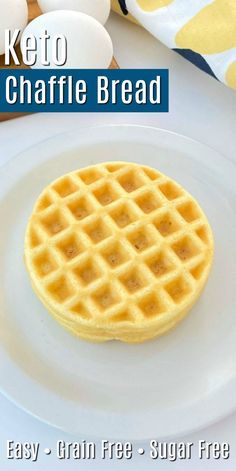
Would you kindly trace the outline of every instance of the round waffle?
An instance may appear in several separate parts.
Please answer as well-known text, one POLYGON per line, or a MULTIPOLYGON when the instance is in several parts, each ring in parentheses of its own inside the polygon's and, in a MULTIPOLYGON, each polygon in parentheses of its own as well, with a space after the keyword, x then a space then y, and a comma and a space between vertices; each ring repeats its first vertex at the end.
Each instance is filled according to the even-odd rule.
POLYGON ((82 338, 94 341, 117 339, 131 343, 138 342, 160 335, 176 325, 186 314, 198 298, 207 280, 213 257, 213 239, 211 229, 206 217, 196 200, 172 179, 149 167, 123 162, 110 162, 78 170, 63 176, 50 184, 39 196, 28 224, 25 240, 25 260, 34 290, 45 306, 62 325, 82 338))

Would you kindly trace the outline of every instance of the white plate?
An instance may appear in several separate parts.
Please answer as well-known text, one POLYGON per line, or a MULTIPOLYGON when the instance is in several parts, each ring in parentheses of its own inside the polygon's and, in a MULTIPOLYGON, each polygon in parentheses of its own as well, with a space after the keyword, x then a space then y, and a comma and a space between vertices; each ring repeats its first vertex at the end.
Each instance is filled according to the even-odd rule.
POLYGON ((235 276, 236 256, 235 186, 236 170, 234 164, 213 150, 189 139, 157 129, 137 126, 108 126, 78 130, 65 135, 59 135, 24 152, 2 169, 0 175, 0 209, 1 231, 0 268, 0 389, 21 407, 43 420, 67 431, 88 437, 99 438, 144 439, 152 437, 165 438, 191 431, 204 426, 231 412, 236 406, 236 296, 235 276), (24 230, 34 202, 41 191, 49 182, 62 174, 84 166, 108 160, 121 160, 134 161, 156 167, 181 183, 197 198, 208 216, 215 235, 215 259, 212 273, 203 295, 188 317, 173 331, 161 338, 139 345, 128 345, 117 342, 91 344, 75 338, 61 328, 46 311, 32 291, 23 262, 23 248, 24 230))

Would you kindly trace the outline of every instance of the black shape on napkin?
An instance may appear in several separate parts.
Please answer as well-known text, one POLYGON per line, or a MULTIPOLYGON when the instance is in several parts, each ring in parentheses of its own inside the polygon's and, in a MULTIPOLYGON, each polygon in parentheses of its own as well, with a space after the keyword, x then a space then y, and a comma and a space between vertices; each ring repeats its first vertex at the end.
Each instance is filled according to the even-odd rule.
POLYGON ((128 11, 126 5, 126 1, 124 0, 118 0, 119 4, 123 14, 126 15, 128 15, 128 11))
POLYGON ((182 49, 174 48, 173 50, 191 62, 200 69, 205 72, 212 76, 216 79, 218 80, 214 73, 207 62, 206 61, 203 56, 198 53, 195 52, 190 49, 182 49))

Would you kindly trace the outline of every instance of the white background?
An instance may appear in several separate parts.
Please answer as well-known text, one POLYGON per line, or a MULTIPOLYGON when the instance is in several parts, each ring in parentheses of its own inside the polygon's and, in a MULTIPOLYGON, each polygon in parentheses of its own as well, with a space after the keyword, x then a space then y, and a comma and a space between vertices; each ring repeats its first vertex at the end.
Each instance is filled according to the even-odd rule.
MULTIPOLYGON (((0 124, 0 163, 2 164, 21 151, 43 139, 78 126, 111 123, 128 123, 152 125, 174 131, 196 139, 213 147, 236 162, 236 92, 230 90, 194 67, 177 54, 167 49, 139 27, 130 24, 114 15, 109 19, 108 28, 114 42, 115 56, 121 68, 170 68, 170 112, 165 114, 39 114, 0 124)), ((36 469, 42 471, 63 469, 106 470, 110 465, 114 469, 141 470, 145 469, 180 470, 188 469, 195 470, 234 470, 236 466, 236 413, 209 428, 184 437, 179 437, 178 441, 194 441, 196 453, 198 440, 203 439, 209 441, 229 442, 231 447, 231 458, 226 461, 199 461, 196 455, 190 462, 180 461, 176 463, 153 461, 148 457, 148 443, 134 444, 134 458, 129 461, 75 461, 58 461, 53 454, 46 457, 43 450, 47 447, 54 449, 57 440, 77 441, 84 438, 82 429, 80 437, 72 437, 41 423, 20 410, 0 395, 0 469, 4 471, 9 469, 18 470, 36 469), (6 461, 5 456, 6 441, 10 439, 21 442, 37 441, 42 445, 38 462, 33 464, 25 461, 6 461), (147 451, 144 456, 139 456, 136 451, 142 445, 147 451)), ((88 437, 92 441, 94 437, 88 437)))

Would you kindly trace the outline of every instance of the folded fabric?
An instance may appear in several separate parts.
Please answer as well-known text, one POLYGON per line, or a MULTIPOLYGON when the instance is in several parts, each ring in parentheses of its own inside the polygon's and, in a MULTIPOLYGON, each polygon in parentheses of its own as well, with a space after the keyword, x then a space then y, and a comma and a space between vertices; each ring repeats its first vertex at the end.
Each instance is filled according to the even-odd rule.
POLYGON ((140 24, 168 47, 175 50, 203 70, 232 88, 236 89, 236 0, 112 0, 113 9, 132 19, 136 20, 140 24))

